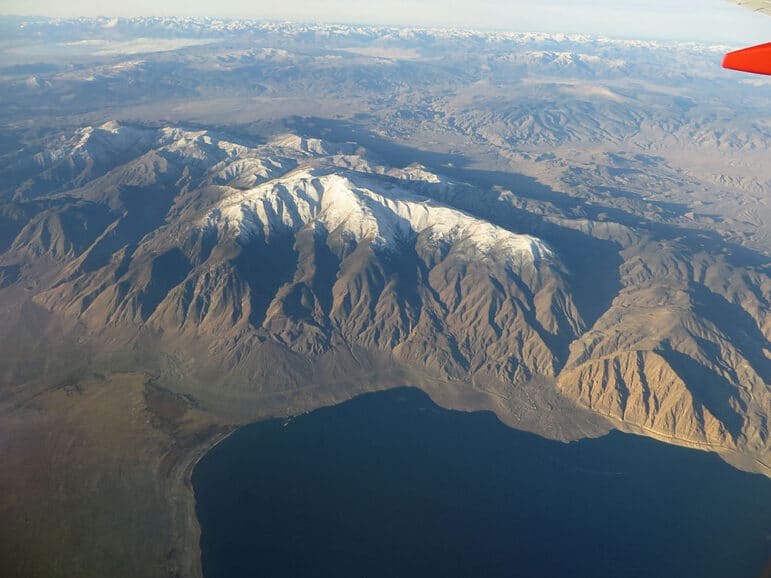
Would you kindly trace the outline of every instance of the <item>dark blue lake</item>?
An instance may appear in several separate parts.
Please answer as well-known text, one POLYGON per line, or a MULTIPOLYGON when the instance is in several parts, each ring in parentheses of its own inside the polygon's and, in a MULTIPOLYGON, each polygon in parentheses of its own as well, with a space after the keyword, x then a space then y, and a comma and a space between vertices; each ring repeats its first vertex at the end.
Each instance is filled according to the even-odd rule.
POLYGON ((322 409, 289 421, 272 420, 245 426, 212 450, 199 463, 193 472, 205 578, 280 577, 353 577, 680 578, 756 578, 771 553, 771 479, 736 470, 712 454, 671 446, 641 437, 614 432, 603 438, 564 444, 507 428, 490 413, 463 413, 440 409, 425 394, 413 388, 365 395, 335 407, 322 409))

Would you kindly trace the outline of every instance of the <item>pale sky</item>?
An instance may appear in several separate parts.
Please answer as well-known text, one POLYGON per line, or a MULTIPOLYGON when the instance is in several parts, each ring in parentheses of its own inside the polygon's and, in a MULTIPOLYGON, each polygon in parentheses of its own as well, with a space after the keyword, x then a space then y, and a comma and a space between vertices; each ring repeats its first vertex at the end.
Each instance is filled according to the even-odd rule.
POLYGON ((208 16, 233 18, 286 19, 307 22, 312 21, 434 26, 453 26, 520 31, 577 32, 628 38, 661 38, 749 44, 771 41, 771 18, 741 8, 723 0, 558 0, 553 2, 532 0, 198 0, 130 0, 126 2, 94 0, 0 0, 0 14, 58 16, 128 16, 149 15, 172 16, 208 16))

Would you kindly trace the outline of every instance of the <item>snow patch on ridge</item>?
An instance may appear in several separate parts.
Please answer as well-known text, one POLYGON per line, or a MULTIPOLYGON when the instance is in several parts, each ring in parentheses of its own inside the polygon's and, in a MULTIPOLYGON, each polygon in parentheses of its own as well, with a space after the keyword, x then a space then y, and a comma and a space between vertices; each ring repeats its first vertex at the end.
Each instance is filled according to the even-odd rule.
POLYGON ((234 191, 223 199, 217 207, 206 215, 199 226, 212 229, 235 236, 244 244, 255 238, 267 238, 274 232, 286 231, 295 232, 312 223, 320 223, 330 232, 336 231, 358 243, 364 241, 379 249, 394 249, 398 241, 406 237, 419 235, 426 243, 460 247, 474 258, 489 258, 515 266, 550 258, 553 252, 543 241, 532 236, 514 233, 456 209, 441 205, 429 199, 417 196, 390 182, 380 182, 366 176, 349 174, 316 174, 310 170, 299 170, 283 177, 244 191, 234 191))

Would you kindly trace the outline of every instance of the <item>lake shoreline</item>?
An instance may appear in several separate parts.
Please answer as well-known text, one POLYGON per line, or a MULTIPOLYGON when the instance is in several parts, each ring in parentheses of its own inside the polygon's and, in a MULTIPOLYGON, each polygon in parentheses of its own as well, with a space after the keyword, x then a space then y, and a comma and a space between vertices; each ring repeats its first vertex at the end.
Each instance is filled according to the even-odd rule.
MULTIPOLYGON (((591 493, 597 489, 592 487, 592 484, 600 483, 600 486, 612 483, 613 479, 632 484, 632 486, 649 498, 639 498, 639 500, 658 500, 659 498, 671 501, 671 508, 685 508, 689 513, 677 518, 679 520, 678 524, 686 524, 684 528, 690 528, 687 524, 695 525, 690 530, 685 530, 685 535, 698 535, 698 529, 705 525, 699 521, 703 513, 699 513, 704 509, 692 500, 693 503, 678 496, 676 499, 672 496, 672 490, 668 485, 652 493, 651 487, 647 487, 644 477, 649 474, 643 474, 649 470, 640 469, 643 465, 655 459, 654 456, 669 456, 664 461, 669 465, 661 467, 665 470, 679 471, 684 478, 681 479, 688 480, 695 475, 695 472, 701 472, 699 475, 709 482, 702 482, 706 484, 705 489, 699 491, 709 491, 714 493, 720 486, 719 484, 726 483, 725 480, 740 480, 741 484, 738 487, 742 487, 741 484, 749 484, 747 487, 758 488, 758 478, 740 472, 717 457, 704 452, 690 452, 688 449, 661 443, 643 436, 629 435, 618 430, 605 437, 585 440, 575 444, 554 444, 555 441, 512 429, 488 412, 461 412, 448 410, 435 403, 435 401, 419 388, 397 388, 397 389, 358 396, 346 403, 328 407, 289 421, 274 419, 273 420, 265 420, 239 428, 236 434, 227 437, 227 442, 219 444, 199 460, 196 472, 193 474, 193 483, 197 500, 196 506, 199 517, 198 522, 201 531, 202 549, 206 548, 210 560, 205 563, 202 560, 202 569, 211 573, 208 576, 205 572, 204 578, 217 578, 220 575, 240 575, 240 574, 232 574, 232 572, 221 570, 212 574, 210 569, 212 564, 247 564, 251 562, 248 559, 239 562, 230 562, 232 556, 238 556, 232 553, 222 560, 218 548, 224 547, 220 542, 226 539, 219 536, 228 534, 227 527, 218 527, 214 535, 213 532, 212 520, 222 518, 228 510, 227 500, 231 499, 232 496, 223 497, 226 501, 218 505, 213 515, 211 509, 211 495, 206 493, 200 494, 206 471, 211 471, 213 460, 228 460, 216 468, 216 478, 224 477, 227 480, 228 491, 238 494, 240 487, 249 487, 249 493, 241 496, 237 509, 231 511, 232 517, 227 518, 228 524, 234 527, 242 528, 237 535, 231 535, 227 538, 232 542, 244 541, 247 544, 251 531, 261 535, 261 540, 267 541, 268 546, 260 543, 260 547, 264 548, 261 558, 265 558, 267 552, 272 552, 272 549, 280 549, 285 545, 281 538, 274 538, 273 534, 275 533, 282 537, 284 534, 293 536, 292 540, 296 540, 295 530, 312 528, 319 523, 301 522, 303 513, 306 510, 313 512, 315 508, 321 512, 326 512, 328 507, 327 502, 337 501, 318 490, 320 493, 315 497, 316 487, 338 488, 338 482, 331 482, 330 480, 344 481, 351 472, 369 471, 367 468, 375 467, 372 464, 377 464, 378 460, 382 459, 387 462, 390 459, 386 450, 383 450, 385 453, 375 455, 374 458, 368 449, 368 453, 355 455, 367 456, 362 466, 364 470, 355 465, 360 458, 353 458, 349 468, 336 473, 328 474, 334 476, 325 482, 327 464, 315 453, 322 452, 320 455, 326 455, 324 452, 333 451, 330 448, 333 447, 335 452, 342 452, 333 454, 336 455, 335 462, 342 459, 344 463, 348 463, 347 453, 349 446, 360 452, 362 448, 357 449, 357 443, 366 443, 365 441, 351 441, 351 433, 333 433, 339 430, 342 432, 346 427, 347 419, 353 424, 358 424, 354 429, 357 433, 352 438, 361 437, 362 440, 367 440, 368 419, 378 424, 381 429, 374 447, 390 448, 393 443, 400 447, 398 439, 404 431, 423 432, 424 435, 417 435, 414 440, 420 440, 419 445, 432 445, 433 434, 428 430, 422 430, 415 424, 425 418, 419 416, 427 416, 425 419, 439 421, 436 423, 444 423, 447 428, 447 420, 458 420, 465 423, 476 423, 478 425, 474 427, 481 427, 479 424, 487 423, 498 434, 482 434, 481 430, 471 435, 485 445, 476 447, 475 453, 494 452, 503 451, 505 455, 505 450, 498 448, 499 442, 496 442, 496 436, 502 436, 502 439, 520 440, 516 443, 521 445, 521 440, 526 440, 526 444, 522 448, 528 448, 530 444, 540 448, 551 448, 563 457, 552 463, 557 467, 557 473, 544 474, 545 477, 532 483, 536 483, 534 487, 546 487, 565 476, 575 482, 567 481, 567 487, 570 487, 581 495, 582 492, 590 492, 586 495, 592 495, 591 493), (419 399, 420 410, 416 413, 410 413, 408 401, 405 411, 413 417, 404 420, 399 427, 386 426, 389 422, 377 417, 377 414, 367 414, 369 417, 356 414, 351 410, 352 406, 363 411, 368 407, 370 412, 377 411, 377 407, 383 406, 384 410, 389 415, 389 412, 393 413, 394 400, 402 399, 419 399), (634 457, 622 457, 626 466, 620 468, 611 465, 612 460, 607 462, 602 460, 598 462, 598 467, 570 466, 574 459, 566 457, 578 451, 580 454, 604 456, 604 451, 614 451, 621 456, 627 451, 623 449, 627 445, 631 447, 638 447, 651 455, 642 454, 634 457), (299 502, 290 501, 283 508, 276 506, 275 503, 284 503, 287 498, 282 496, 285 487, 292 487, 292 484, 303 479, 304 471, 301 467, 294 465, 295 461, 311 460, 311 463, 315 464, 311 478, 313 481, 303 482, 304 485, 298 486, 304 488, 300 494, 292 493, 291 495, 296 497, 291 499, 295 500, 309 492, 310 498, 302 498, 299 502), (249 432, 264 431, 262 450, 248 449, 248 445, 234 452, 227 444, 244 445, 244 441, 254 435, 258 435, 249 432), (267 535, 260 528, 263 520, 251 518, 242 511, 250 508, 249 501, 251 499, 262 505, 256 508, 261 512, 261 515, 272 521, 264 522, 272 529, 267 535), (266 456, 264 459, 274 459, 269 457, 275 455, 275 458, 281 461, 268 465, 270 462, 254 470, 258 476, 253 481, 248 480, 252 466, 250 460, 261 460, 260 453, 265 453, 266 456), (304 440, 302 443, 315 448, 314 453, 306 455, 300 446, 286 445, 289 442, 281 441, 285 436, 301 436, 297 439, 304 440), (337 440, 337 442, 332 441, 320 442, 322 445, 314 445, 316 443, 314 440, 320 436, 333 435, 329 440, 337 440), (228 468, 238 463, 238 476, 228 475, 228 468), (318 433, 310 434, 311 431, 316 431, 303 424, 317 423, 321 428, 318 433), (279 518, 271 518, 271 508, 280 508, 281 513, 279 518), (280 472, 287 467, 293 472, 286 480, 280 472), (261 490, 261 484, 268 484, 270 488, 275 483, 276 485, 274 490, 261 490), (257 494, 267 492, 269 497, 254 496, 257 494), (590 483, 586 481, 589 480, 592 482, 582 489, 578 489, 580 485, 590 483), (602 450, 601 448, 623 448, 618 450, 602 450), (240 517, 243 514, 245 520, 251 520, 250 522, 243 521, 240 517), (275 482, 272 478, 274 475, 280 480, 275 482), (207 537, 207 526, 210 532, 207 537), (563 460, 569 460, 562 465, 563 460), (679 462, 689 465, 686 467, 679 462), (343 444, 338 448, 336 444, 343 444), (332 444, 328 447, 323 444, 332 444), (712 472, 712 475, 708 475, 707 472, 712 472), (490 442, 494 445, 490 448, 490 442), (224 464, 230 464, 230 466, 225 466, 224 464), (334 415, 339 417, 331 418, 334 415), (268 475, 265 472, 272 472, 268 475), (486 440, 486 442, 481 442, 481 440, 486 440), (663 493, 659 494, 657 492, 660 491, 663 493), (427 411, 428 413, 419 413, 427 411), (275 440, 275 441, 266 441, 266 440, 275 440), (574 485, 579 484, 574 488, 574 485)), ((305 546, 295 546, 300 548, 311 548, 311 550, 305 554, 309 559, 306 562, 297 562, 298 566, 294 569, 299 573, 297 575, 310 575, 310 574, 302 574, 308 571, 304 564, 313 565, 315 557, 320 555, 316 548, 316 542, 321 541, 323 545, 325 538, 316 537, 309 543, 299 542, 298 544, 305 544, 305 546)), ((712 494, 708 503, 713 504, 711 507, 723 511, 733 499, 745 499, 741 497, 712 494)), ((356 489, 345 490, 345 502, 337 502, 341 504, 351 501, 354 509, 364 510, 377 504, 377 500, 374 503, 371 501, 365 502, 367 505, 355 506, 355 497, 361 491, 356 489)), ((396 486, 404 482, 398 477, 391 478, 392 474, 381 473, 366 484, 366 486, 381 487, 383 482, 378 478, 384 474, 389 479, 383 488, 389 487, 389 484, 396 484, 396 486)), ((576 512, 582 512, 581 507, 570 501, 565 502, 565 497, 552 496, 546 503, 561 503, 569 512, 577 508, 576 512)), ((480 471, 493 466, 482 461, 478 466, 460 470, 454 469, 455 475, 465 476, 474 476, 468 472, 480 471)), ((536 462, 533 462, 534 471, 550 471, 548 468, 549 459, 539 457, 536 462)), ((454 443, 461 443, 463 447, 465 434, 454 433, 449 429, 443 439, 455 440, 454 443)), ((647 516, 650 509, 646 504, 635 505, 633 501, 630 505, 626 500, 619 502, 625 508, 641 507, 642 509, 639 515, 647 516)), ((462 506, 469 492, 458 494, 460 497, 449 502, 451 509, 455 507, 457 501, 462 506)), ((750 516, 748 520, 754 515, 750 508, 742 507, 740 512, 733 512, 733 515, 750 516)), ((336 546, 331 545, 326 548, 332 548, 333 550, 338 547, 350 552, 358 552, 361 545, 349 548, 338 544, 336 546)), ((683 542, 686 554, 696 538, 689 538, 683 542)), ((395 504, 388 504, 383 512, 398 511, 401 508, 395 504)), ((426 523, 427 518, 430 521, 430 517, 413 522, 405 527, 420 526, 426 523)), ((496 511, 494 507, 490 510, 490 503, 481 502, 481 511, 496 511)), ((576 515, 575 512, 566 519, 578 520, 589 514, 576 515)), ((761 478, 765 485, 761 484, 764 492, 771 489, 766 478, 761 478)), ((398 528, 403 521, 397 518, 385 525, 390 528, 389 524, 396 524, 398 528)), ((434 531, 441 534, 442 528, 446 530, 445 525, 436 528, 426 534, 433 535, 434 531)), ((384 472, 395 472, 400 471, 396 465, 386 468, 384 472)), ((353 514, 357 524, 365 523, 365 519, 363 522, 360 514, 353 514)), ((262 572, 274 575, 276 569, 269 566, 262 572)), ((368 530, 360 529, 354 536, 368 535, 368 530)), ((242 551, 254 552, 256 546, 246 547, 242 546, 242 551)), ((439 475, 430 467, 427 471, 429 477, 439 475)), ((525 470, 518 469, 519 476, 525 475, 525 472, 529 473, 529 468, 525 466, 525 470)), ((443 455, 442 452, 446 450, 434 449, 431 455, 443 455)), ((708 543, 716 539, 713 536, 701 536, 708 543)), ((442 484, 445 484, 447 479, 453 479, 453 475, 440 476, 440 479, 445 480, 442 484)), ((462 510, 467 512, 477 512, 477 506, 462 510)), ((728 548, 738 539, 731 538, 725 547, 728 548)), ((420 468, 421 460, 414 463, 410 468, 420 468)), ((407 446, 398 454, 400 456, 398 459, 403 459, 407 446)), ((622 494, 618 493, 618 487, 615 494, 611 490, 610 495, 615 495, 618 500, 622 494)), ((726 514, 718 514, 727 521, 732 518, 726 514)), ((512 458, 516 464, 517 458, 513 458, 516 453, 507 459, 509 464, 512 458)), ((357 558, 352 554, 353 558, 350 564, 355 565, 357 558)), ((432 489, 431 494, 435 497, 429 503, 442 493, 436 494, 432 489)), ((466 454, 459 453, 453 459, 464 459, 459 457, 466 454)), ((753 545, 758 541, 753 542, 745 535, 744 538, 753 545)), ((658 527, 666 533, 666 524, 658 527)), ((694 482, 678 482, 678 483, 685 483, 688 488, 694 482)), ((453 538, 447 537, 445 542, 452 543, 453 538)), ((447 487, 441 484, 437 487, 444 488, 442 491, 447 491, 447 487)), ((478 563, 465 559, 466 564, 478 563)), ((505 470, 499 470, 499 475, 505 475, 505 470)), ((435 467, 441 469, 442 460, 435 467)), ((415 478, 414 482, 420 484, 420 478, 415 478)), ((388 514, 373 514, 376 520, 378 516, 388 514)), ((657 476, 661 474, 655 473, 656 468, 650 468, 657 476)), ((528 505, 522 505, 527 513, 528 505)), ((321 519, 326 519, 327 514, 323 514, 321 519)), ((525 450, 525 457, 531 450, 525 450)), ((599 573, 598 576, 612 575, 599 573)), ((412 511, 414 506, 404 511, 412 511)), ((440 563, 439 559, 434 560, 434 563, 440 563)), ((713 545, 712 550, 715 551, 718 549, 713 545)), ((409 535, 410 530, 403 530, 409 535)), ((404 546, 397 546, 398 549, 404 548, 404 546)), ((280 572, 277 575, 288 575, 280 572)), ((769 501, 771 501, 771 493, 769 493, 769 501)), ((339 512, 335 516, 344 515, 339 512)), ((345 576, 354 574, 338 574, 345 576)), ((541 455, 537 452, 531 455, 541 455)), ((211 487, 206 492, 213 491, 211 487)), ((669 576, 678 574, 663 574, 669 576)), ((434 487, 431 483, 427 487, 434 487)), ((411 472, 412 469, 408 469, 406 472, 411 472)), ((427 456, 421 459, 429 459, 427 456)), ((605 536, 605 542, 609 538, 605 536)), ((748 578, 754 578, 754 574, 748 578)), ((358 562, 368 559, 364 558, 358 562)), ((400 573, 399 575, 410 575, 400 573)), ((505 448, 506 444, 500 447, 505 448)), ((538 518, 528 518, 537 520, 538 518)), ((753 524, 758 524, 757 520, 753 524)), ((465 527, 465 525, 455 527, 465 527)), ((479 528, 484 534, 484 530, 479 528)), ((319 566, 323 570, 324 566, 319 566)), ((215 482, 208 483, 213 485, 215 482)), ((657 489, 655 484, 652 486, 657 489)), ((675 515, 676 510, 672 512, 675 515)), ((677 563, 686 563, 681 561, 677 563)), ((474 527, 472 523, 470 527, 474 527)), ((612 485, 607 488, 612 488, 612 485)), ((471 519, 474 519, 474 514, 471 519)), ((725 523, 730 524, 730 521, 725 523)), ((450 524, 449 527, 454 527, 450 524)), ((409 435, 416 435, 415 433, 409 435)), ((330 530, 334 534, 333 530, 330 530)), ((636 539, 639 540, 639 536, 636 539)), ((360 572, 360 568, 357 569, 360 572)))

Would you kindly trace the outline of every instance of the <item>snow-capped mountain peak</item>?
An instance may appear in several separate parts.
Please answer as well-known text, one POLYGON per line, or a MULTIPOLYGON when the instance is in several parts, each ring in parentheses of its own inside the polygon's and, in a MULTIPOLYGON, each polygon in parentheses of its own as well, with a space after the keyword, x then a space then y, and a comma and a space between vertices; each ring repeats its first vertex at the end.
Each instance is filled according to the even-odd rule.
POLYGON ((212 228, 237 237, 243 244, 254 238, 267 238, 273 233, 298 230, 312 223, 323 225, 327 231, 336 232, 357 243, 366 242, 379 249, 393 249, 403 237, 417 236, 427 243, 444 248, 461 247, 469 259, 492 259, 510 266, 517 266, 552 256, 552 251, 543 241, 528 235, 516 234, 459 210, 413 194, 389 180, 381 182, 365 175, 331 173, 302 169, 245 191, 233 191, 225 196, 219 205, 207 214, 200 225, 205 228, 212 228))

